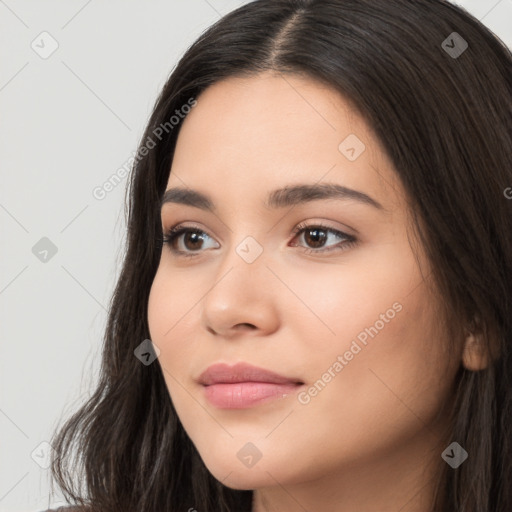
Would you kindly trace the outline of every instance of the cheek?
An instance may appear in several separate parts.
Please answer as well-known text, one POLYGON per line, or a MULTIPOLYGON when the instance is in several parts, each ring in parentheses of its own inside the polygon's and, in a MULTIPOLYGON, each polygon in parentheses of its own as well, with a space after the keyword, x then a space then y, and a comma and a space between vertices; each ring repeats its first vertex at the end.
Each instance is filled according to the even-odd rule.
POLYGON ((154 343, 161 342, 165 336, 167 331, 173 326, 173 318, 174 304, 170 302, 172 298, 167 287, 161 271, 159 268, 153 281, 148 300, 148 322, 151 338, 154 343))
POLYGON ((372 247, 349 254, 340 262, 330 265, 323 263, 306 263, 291 269, 281 268, 279 274, 290 287, 293 294, 283 289, 281 303, 277 303, 283 316, 283 322, 297 333, 294 339, 298 349, 304 352, 310 352, 314 357, 334 351, 342 353, 349 349, 352 341, 357 338, 364 346, 364 342, 372 339, 372 333, 390 332, 389 325, 400 323, 399 317, 404 316, 400 312, 414 290, 421 282, 416 264, 406 251, 398 251, 396 245, 390 244, 385 248, 372 247))
POLYGON ((193 360, 194 354, 191 332, 195 331, 190 323, 192 316, 191 304, 184 297, 190 296, 190 289, 186 287, 184 282, 174 272, 172 277, 167 275, 165 268, 159 268, 152 284, 148 302, 148 322, 151 339, 160 351, 158 359, 169 395, 180 417, 190 415, 189 410, 193 405, 184 391, 183 386, 190 370, 189 362, 193 360))
POLYGON ((171 277, 164 267, 160 267, 156 274, 150 291, 148 303, 148 322, 151 339, 158 347, 161 353, 159 359, 162 368, 173 372, 176 370, 169 365, 174 361, 183 361, 183 357, 192 350, 188 333, 192 331, 193 306, 199 301, 201 296, 198 291, 197 298, 190 288, 190 281, 184 275, 181 279, 179 273, 174 272, 171 277))
POLYGON ((294 345, 297 352, 306 356, 305 377, 312 393, 302 397, 304 402, 310 400, 314 414, 335 416, 337 421, 346 422, 345 413, 350 410, 350 417, 370 420, 376 414, 387 417, 406 409, 408 401, 427 416, 431 415, 445 395, 450 382, 450 376, 457 367, 446 360, 445 349, 448 342, 437 329, 439 320, 433 308, 434 301, 411 253, 404 250, 378 259, 361 257, 355 262, 336 269, 319 267, 314 274, 303 272, 300 280, 296 279, 294 290, 300 297, 308 297, 300 315, 296 309, 287 318, 287 324, 294 323, 296 335, 294 345), (339 397, 343 397, 343 407, 333 409, 332 404, 339 401, 339 397))
POLYGON ((420 428, 434 417, 446 396, 457 364, 449 365, 443 350, 448 341, 437 333, 435 312, 430 307, 431 301, 424 284, 412 291, 406 287, 400 288, 396 279, 393 293, 382 293, 379 299, 363 302, 353 295, 350 304, 337 317, 338 334, 329 344, 316 342, 317 352, 310 354, 314 360, 309 367, 308 382, 311 386, 301 402, 310 400, 306 408, 312 408, 305 415, 311 418, 330 418, 324 425, 328 429, 327 423, 336 425, 353 438, 352 442, 375 443, 374 449, 378 449, 379 437, 369 436, 369 427, 379 418, 379 431, 384 436, 398 435, 397 439, 420 428))

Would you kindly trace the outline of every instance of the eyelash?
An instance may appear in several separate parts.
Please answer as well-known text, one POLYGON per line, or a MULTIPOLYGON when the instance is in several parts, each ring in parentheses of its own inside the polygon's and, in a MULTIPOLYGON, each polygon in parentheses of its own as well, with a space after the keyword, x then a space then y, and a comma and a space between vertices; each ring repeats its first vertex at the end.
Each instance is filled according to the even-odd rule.
MULTIPOLYGON (((297 226, 293 232, 293 239, 303 232, 315 228, 321 231, 330 232, 346 240, 332 247, 325 249, 319 249, 303 248, 303 252, 307 254, 315 254, 324 253, 332 251, 342 251, 350 248, 357 243, 357 239, 353 236, 332 228, 321 223, 307 224, 304 223, 297 226)), ((172 245, 183 233, 192 232, 202 234, 209 236, 207 233, 200 229, 192 226, 186 226, 178 225, 169 229, 164 235, 162 240, 165 245, 167 245, 172 252, 180 257, 194 257, 200 255, 201 251, 194 252, 190 253, 174 249, 172 245)))

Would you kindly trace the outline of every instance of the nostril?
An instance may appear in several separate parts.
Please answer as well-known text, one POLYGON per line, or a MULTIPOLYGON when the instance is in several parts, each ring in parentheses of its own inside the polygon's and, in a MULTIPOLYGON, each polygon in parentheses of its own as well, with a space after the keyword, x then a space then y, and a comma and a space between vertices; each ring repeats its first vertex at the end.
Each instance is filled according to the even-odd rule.
POLYGON ((255 327, 254 325, 247 323, 240 323, 242 324, 237 324, 236 328, 245 328, 254 329, 255 327))

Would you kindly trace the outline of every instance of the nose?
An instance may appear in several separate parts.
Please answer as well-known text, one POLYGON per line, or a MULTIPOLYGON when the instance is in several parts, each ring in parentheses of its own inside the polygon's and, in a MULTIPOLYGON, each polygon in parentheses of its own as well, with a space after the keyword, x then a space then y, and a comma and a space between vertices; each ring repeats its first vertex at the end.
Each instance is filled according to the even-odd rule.
POLYGON ((254 259, 255 246, 250 240, 237 246, 233 246, 212 275, 212 280, 210 288, 201 304, 202 324, 210 333, 227 338, 232 338, 242 334, 254 336, 268 335, 277 328, 279 318, 277 304, 278 287, 279 282, 267 266, 268 260, 264 250, 254 259))

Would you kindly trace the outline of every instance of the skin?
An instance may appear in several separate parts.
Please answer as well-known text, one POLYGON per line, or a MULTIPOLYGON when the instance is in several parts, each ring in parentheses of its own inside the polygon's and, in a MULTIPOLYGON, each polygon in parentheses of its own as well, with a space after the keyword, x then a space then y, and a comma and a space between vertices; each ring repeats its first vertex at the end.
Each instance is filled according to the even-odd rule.
POLYGON ((481 366, 472 336, 449 357, 447 338, 439 331, 429 265, 420 246, 413 247, 404 193, 392 165, 372 131, 345 99, 333 90, 309 78, 267 73, 248 78, 229 78, 206 89, 181 127, 167 187, 188 187, 210 195, 217 209, 216 214, 186 205, 167 203, 162 210, 163 232, 180 223, 205 231, 204 245, 189 243, 181 236, 176 248, 196 255, 190 258, 177 255, 165 244, 149 298, 148 315, 151 338, 160 351, 159 362, 179 418, 210 472, 230 488, 255 490, 253 511, 396 512, 427 511, 432 504, 434 480, 445 463, 440 456, 451 440, 442 436, 447 423, 442 404, 450 404, 455 374, 461 363, 476 369, 481 366), (242 361, 303 381, 306 392, 331 368, 331 380, 306 404, 300 402, 296 393, 247 409, 220 409, 207 402, 197 378, 210 365, 217 362, 232 364, 242 361), (289 184, 337 183, 369 195, 383 206, 383 211, 355 200, 324 199, 274 210, 263 206, 268 192, 289 184), (337 373, 331 367, 364 329, 374 325, 395 303, 402 307, 350 361, 337 373), (300 223, 320 223, 357 237, 355 246, 310 255, 304 251, 340 246, 345 242, 330 231, 323 245, 305 232, 294 237, 293 230, 300 223), (337 147, 350 134, 355 134, 367 148, 354 162, 349 160, 337 147), (264 250, 254 262, 248 264, 235 250, 247 236, 253 237, 264 250), (249 441, 261 451, 261 459, 250 468, 241 463, 236 453, 249 441))

